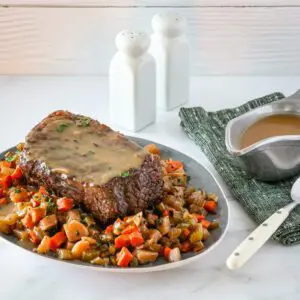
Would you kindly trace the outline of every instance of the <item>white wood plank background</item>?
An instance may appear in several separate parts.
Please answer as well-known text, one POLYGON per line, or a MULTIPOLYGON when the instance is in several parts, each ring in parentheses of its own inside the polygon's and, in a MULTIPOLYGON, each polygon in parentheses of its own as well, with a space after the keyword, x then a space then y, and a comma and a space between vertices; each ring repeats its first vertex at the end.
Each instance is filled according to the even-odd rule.
POLYGON ((173 5, 175 10, 187 17, 189 25, 188 32, 192 47, 192 74, 203 76, 219 75, 290 76, 300 75, 300 6, 299 0, 228 0, 211 0, 160 0, 60 0, 0 0, 0 60, 0 74, 107 75, 109 62, 115 51, 114 38, 119 31, 125 28, 142 28, 151 34, 150 19, 157 12, 171 9, 168 5, 173 5), (68 7, 72 5, 81 7, 68 7), (235 6, 239 2, 239 7, 235 6))

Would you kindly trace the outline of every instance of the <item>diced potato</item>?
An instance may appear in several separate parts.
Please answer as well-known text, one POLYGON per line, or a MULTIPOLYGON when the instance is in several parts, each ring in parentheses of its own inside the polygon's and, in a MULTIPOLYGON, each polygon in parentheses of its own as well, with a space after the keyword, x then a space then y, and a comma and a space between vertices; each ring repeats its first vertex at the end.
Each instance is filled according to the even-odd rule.
POLYGON ((37 252, 40 254, 44 254, 48 252, 50 249, 50 237, 48 236, 44 236, 44 237, 41 242, 37 248, 37 252))
POLYGON ((195 187, 188 187, 185 191, 184 196, 187 198, 194 192, 196 191, 195 187))
POLYGON ((212 194, 208 193, 207 196, 208 200, 212 200, 216 202, 218 201, 218 196, 216 194, 212 194))
POLYGON ((139 227, 142 221, 143 217, 143 213, 141 212, 137 213, 133 218, 133 221, 136 226, 139 227))
POLYGON ((89 232, 86 226, 79 222, 75 220, 74 220, 67 224, 64 224, 64 226, 63 226, 68 239, 70 242, 74 242, 79 240, 84 236, 88 236, 89 234, 89 232))
POLYGON ((180 198, 176 197, 173 195, 168 195, 164 198, 163 202, 165 202, 163 203, 173 208, 178 211, 180 211, 182 208, 184 203, 182 199, 181 201, 180 198))
POLYGON ((193 244, 202 240, 203 240, 203 228, 201 223, 199 223, 195 225, 195 229, 194 230, 191 234, 189 238, 190 242, 193 244))
POLYGON ((203 239, 204 241, 208 239, 210 235, 209 231, 205 228, 203 228, 203 239))
POLYGON ((105 266, 106 264, 106 263, 105 259, 104 259, 100 257, 97 257, 90 262, 93 264, 105 266))
POLYGON ((156 229, 150 229, 149 232, 149 239, 154 242, 157 243, 157 242, 162 236, 162 234, 156 229))
POLYGON ((158 253, 156 252, 149 251, 145 250, 136 250, 136 251, 135 255, 138 260, 139 263, 142 264, 143 264, 156 261, 157 257, 158 257, 158 253))
POLYGON ((9 232, 10 234, 10 228, 8 224, 3 222, 3 221, 0 220, 0 232, 8 234, 9 232))
POLYGON ((83 251, 82 256, 82 260, 85 261, 90 261, 94 259, 100 255, 100 251, 95 249, 89 249, 91 250, 83 251))
POLYGON ((180 249, 178 247, 171 249, 171 250, 168 257, 168 261, 171 262, 176 262, 180 260, 181 260, 181 256, 180 249))
POLYGON ((159 222, 158 229, 161 233, 163 235, 167 234, 170 230, 171 226, 169 218, 169 216, 165 216, 161 218, 160 217, 159 222))
POLYGON ((169 238, 172 240, 177 239, 181 234, 182 230, 180 228, 176 228, 174 227, 173 229, 172 227, 168 233, 169 238))
POLYGON ((71 250, 75 244, 76 243, 70 242, 68 241, 66 245, 66 249, 71 250))
POLYGON ((56 226, 57 224, 57 218, 55 214, 53 214, 48 216, 47 216, 42 219, 39 224, 40 228, 45 231, 45 230, 49 230, 51 228, 56 226))
POLYGON ((160 251, 162 246, 151 240, 148 240, 143 246, 142 244, 143 248, 140 249, 146 249, 151 251, 158 252, 160 251))
POLYGON ((86 241, 78 241, 73 247, 71 251, 72 253, 73 258, 78 259, 80 259, 82 256, 83 252, 89 249, 90 248, 90 244, 86 241))
POLYGON ((203 207, 205 200, 204 196, 202 192, 203 191, 196 191, 192 193, 187 197, 187 203, 191 205, 192 204, 194 204, 199 207, 203 207))
POLYGON ((42 240, 45 235, 44 231, 39 227, 35 226, 33 229, 34 233, 35 233, 39 240, 42 240))
POLYGON ((156 221, 158 218, 159 217, 155 214, 149 213, 147 213, 146 217, 147 223, 151 225, 155 225, 156 221))
POLYGON ((193 245, 193 251, 195 252, 199 252, 203 250, 204 248, 204 244, 200 241, 196 243, 193 245))
POLYGON ((70 209, 67 213, 67 222, 69 223, 74 220, 79 221, 80 221, 81 217, 80 219, 80 214, 79 210, 73 209, 71 211, 70 209))
POLYGON ((70 250, 66 249, 57 249, 58 258, 64 260, 72 260, 73 258, 72 252, 70 250))
POLYGON ((84 236, 84 237, 81 238, 81 240, 89 242, 90 245, 94 245, 97 244, 97 241, 94 239, 93 238, 84 236))
POLYGON ((10 226, 15 224, 18 220, 19 217, 18 216, 16 213, 11 213, 5 216, 0 216, 0 222, 1 222, 10 226))
POLYGON ((15 229, 14 228, 13 233, 19 240, 26 240, 28 238, 28 234, 27 231, 23 230, 15 229))
POLYGON ((115 255, 116 251, 116 249, 114 245, 110 245, 108 249, 109 254, 111 255, 115 255))

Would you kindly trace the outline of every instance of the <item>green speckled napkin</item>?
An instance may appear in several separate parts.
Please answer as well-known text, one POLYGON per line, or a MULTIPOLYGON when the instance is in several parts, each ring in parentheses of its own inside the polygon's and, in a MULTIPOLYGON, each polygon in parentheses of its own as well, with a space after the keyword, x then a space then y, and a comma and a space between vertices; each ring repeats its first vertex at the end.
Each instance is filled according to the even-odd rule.
MULTIPOLYGON (((225 144, 225 128, 227 123, 232 119, 262 105, 284 98, 284 95, 280 93, 276 93, 257 99, 253 100, 237 108, 221 110, 216 112, 207 112, 202 107, 186 108, 181 108, 179 114, 181 121, 181 126, 187 134, 202 150, 212 163, 217 171, 226 183, 234 196, 256 223, 261 223, 277 210, 291 201, 290 196, 290 190, 296 178, 276 183, 267 183, 261 182, 249 177, 239 166, 235 159, 227 152, 225 144)), ((292 245, 300 242, 300 206, 298 206, 290 215, 284 223, 276 232, 273 236, 273 239, 285 245, 292 245)))

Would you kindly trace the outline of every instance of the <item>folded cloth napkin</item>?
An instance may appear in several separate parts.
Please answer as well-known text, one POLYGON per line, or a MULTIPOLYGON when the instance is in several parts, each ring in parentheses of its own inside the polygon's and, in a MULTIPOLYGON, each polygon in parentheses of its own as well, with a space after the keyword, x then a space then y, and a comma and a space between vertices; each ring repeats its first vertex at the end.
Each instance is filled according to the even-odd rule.
MULTIPOLYGON (((258 224, 264 221, 278 209, 291 202, 290 193, 291 188, 296 178, 292 178, 287 180, 275 183, 267 183, 256 180, 252 178, 244 171, 240 167, 236 159, 227 152, 225 144, 225 129, 227 124, 230 120, 247 112, 255 108, 272 102, 284 98, 284 95, 280 93, 274 93, 264 97, 250 101, 244 105, 231 109, 226 109, 215 112, 208 112, 201 107, 187 108, 181 108, 179 113, 182 127, 192 141, 198 144, 228 186, 232 193, 245 210, 253 219, 258 224)), ((288 218, 273 236, 273 239, 285 245, 292 245, 300 242, 300 205, 293 210, 288 218)))

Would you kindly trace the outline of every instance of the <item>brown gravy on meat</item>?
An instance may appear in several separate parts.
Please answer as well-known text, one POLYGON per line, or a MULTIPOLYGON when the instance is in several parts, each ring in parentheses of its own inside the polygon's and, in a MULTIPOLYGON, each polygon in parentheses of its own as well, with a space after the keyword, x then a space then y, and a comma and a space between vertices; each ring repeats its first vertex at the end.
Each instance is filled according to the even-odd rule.
POLYGON ((29 154, 29 158, 33 160, 38 160, 44 163, 51 169, 62 174, 62 180, 66 177, 71 178, 85 182, 92 182, 95 184, 102 184, 107 182, 115 176, 128 176, 127 171, 132 168, 137 168, 141 166, 147 152, 132 141, 120 137, 120 134, 111 130, 105 130, 98 132, 90 126, 88 117, 80 120, 57 119, 50 122, 34 137, 28 137, 26 141, 27 145, 30 150, 29 154))
POLYGON ((292 115, 285 115, 273 115, 262 119, 250 126, 243 134, 241 138, 240 145, 242 149, 251 145, 257 142, 270 137, 288 135, 300 135, 300 116, 292 115))

